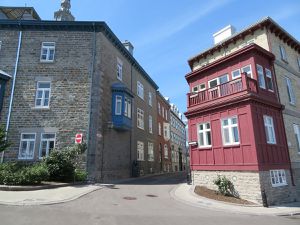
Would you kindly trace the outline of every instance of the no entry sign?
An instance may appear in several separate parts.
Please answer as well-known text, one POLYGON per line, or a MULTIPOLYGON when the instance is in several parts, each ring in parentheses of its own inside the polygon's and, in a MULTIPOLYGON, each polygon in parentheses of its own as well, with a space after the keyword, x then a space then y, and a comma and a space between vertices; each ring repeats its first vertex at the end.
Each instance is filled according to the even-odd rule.
POLYGON ((75 143, 77 144, 81 144, 82 143, 82 139, 83 135, 82 133, 77 133, 75 137, 75 143))

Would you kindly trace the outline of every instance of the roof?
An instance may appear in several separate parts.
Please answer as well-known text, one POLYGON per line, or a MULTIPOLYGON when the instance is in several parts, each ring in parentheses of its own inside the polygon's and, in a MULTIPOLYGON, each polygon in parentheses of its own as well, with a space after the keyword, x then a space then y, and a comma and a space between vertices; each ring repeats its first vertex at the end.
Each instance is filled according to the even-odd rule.
POLYGON ((1 11, 5 14, 8 19, 13 20, 41 20, 41 19, 38 14, 33 7, 10 7, 0 6, 0 11, 1 11), (31 15, 32 18, 24 17, 24 14, 28 14, 31 15))
POLYGON ((147 73, 128 50, 124 46, 122 43, 112 31, 105 22, 101 21, 56 21, 34 20, 0 20, 0 29, 19 30, 39 30, 52 31, 50 30, 59 31, 73 31, 98 32, 102 32, 121 53, 128 59, 131 63, 156 90, 158 89, 158 86, 147 73))
POLYGON ((213 54, 213 52, 217 51, 233 42, 235 42, 240 39, 243 39, 246 35, 251 34, 256 30, 261 29, 266 26, 270 31, 276 35, 293 48, 300 53, 300 44, 298 40, 297 40, 278 24, 271 18, 270 17, 266 17, 253 24, 239 32, 234 34, 228 38, 218 43, 212 47, 190 58, 188 61, 191 70, 194 62, 195 61, 205 57, 210 54, 213 54))

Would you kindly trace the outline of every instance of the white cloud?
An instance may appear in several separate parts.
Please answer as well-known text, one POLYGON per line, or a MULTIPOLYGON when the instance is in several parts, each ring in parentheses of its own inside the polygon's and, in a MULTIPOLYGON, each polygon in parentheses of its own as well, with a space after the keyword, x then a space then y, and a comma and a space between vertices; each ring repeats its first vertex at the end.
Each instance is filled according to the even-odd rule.
POLYGON ((221 1, 217 0, 213 0, 206 4, 199 4, 199 8, 193 8, 193 10, 188 11, 183 14, 174 16, 173 20, 160 26, 156 26, 160 28, 153 30, 149 30, 145 33, 144 33, 140 39, 136 41, 136 46, 140 47, 149 44, 153 42, 157 42, 167 38, 181 31, 195 22, 211 13, 215 10, 231 2, 231 0, 223 0, 221 1))

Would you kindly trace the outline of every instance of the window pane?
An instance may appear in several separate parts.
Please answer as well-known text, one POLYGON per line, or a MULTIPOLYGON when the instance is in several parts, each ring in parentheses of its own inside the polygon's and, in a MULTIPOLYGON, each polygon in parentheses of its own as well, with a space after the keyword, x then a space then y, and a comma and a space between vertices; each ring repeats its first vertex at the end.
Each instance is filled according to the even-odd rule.
POLYGON ((44 102, 44 106, 49 106, 49 99, 45 99, 44 102))
POLYGON ((231 120, 232 125, 233 124, 237 124, 237 118, 235 117, 234 116, 231 120))
POLYGON ((206 129, 210 129, 210 123, 206 123, 206 129))
POLYGON ((229 133, 229 129, 228 128, 224 128, 223 130, 224 140, 225 144, 230 143, 229 133))
POLYGON ((223 125, 226 126, 228 125, 228 119, 224 119, 226 120, 223 120, 223 125))
POLYGON ((45 83, 39 82, 38 84, 38 88, 50 88, 50 83, 49 82, 45 83))
POLYGON ((35 134, 23 134, 22 137, 22 139, 35 139, 35 134))
POLYGON ((55 134, 42 134, 42 138, 45 139, 54 139, 55 138, 55 134))
POLYGON ((233 127, 232 129, 233 133, 233 138, 234 142, 239 142, 238 128, 237 127, 233 127))
POLYGON ((39 90, 37 93, 37 98, 42 98, 43 94, 43 91, 39 90))
POLYGON ((209 130, 207 133, 207 145, 211 145, 211 133, 209 130))
POLYGON ((201 133, 199 135, 199 145, 202 146, 204 145, 204 135, 205 134, 201 133))
POLYGON ((45 157, 46 156, 47 142, 48 141, 42 141, 40 155, 40 157, 45 157))
POLYGON ((199 126, 199 130, 203 130, 203 124, 200 124, 199 126))

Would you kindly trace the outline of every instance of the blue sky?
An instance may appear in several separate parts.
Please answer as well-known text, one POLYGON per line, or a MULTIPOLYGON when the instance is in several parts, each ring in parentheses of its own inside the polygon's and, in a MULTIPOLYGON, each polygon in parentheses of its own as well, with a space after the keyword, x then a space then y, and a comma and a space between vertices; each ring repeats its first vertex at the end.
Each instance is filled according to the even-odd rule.
MULTIPOLYGON (((231 23, 238 31, 254 23, 264 17, 270 16, 286 30, 298 40, 300 40, 300 31, 299 27, 300 17, 300 0, 269 0, 264 1, 258 0, 247 1, 237 0, 160 0, 83 0, 71 0, 72 7, 71 11, 77 20, 88 21, 105 21, 119 38, 121 40, 130 40, 134 46, 134 56, 158 85, 163 95, 170 97, 171 101, 177 105, 183 113, 186 109, 186 95, 188 87, 184 77, 190 70, 187 61, 189 58, 212 46, 213 44, 212 34, 231 23)), ((37 11, 42 19, 49 20, 53 20, 53 14, 60 6, 60 0, 1 0, 0 5, 5 6, 33 6, 37 11)))

